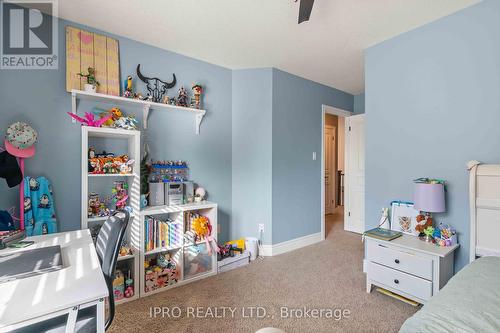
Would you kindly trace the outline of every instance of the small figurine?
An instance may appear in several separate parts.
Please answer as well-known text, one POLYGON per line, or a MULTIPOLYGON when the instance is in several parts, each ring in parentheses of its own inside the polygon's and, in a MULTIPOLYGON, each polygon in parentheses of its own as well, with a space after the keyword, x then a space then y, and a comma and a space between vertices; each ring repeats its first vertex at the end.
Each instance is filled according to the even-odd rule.
POLYGON ((101 205, 99 197, 100 196, 96 193, 90 193, 89 198, 88 204, 89 210, 89 217, 94 216, 98 216, 100 209, 100 205, 101 205))
POLYGON ((86 79, 86 82, 84 86, 85 91, 95 93, 96 91, 97 86, 101 85, 100 84, 96 79, 95 74, 95 69, 92 67, 88 67, 88 74, 83 74, 82 72, 75 74, 78 76, 86 79))
POLYGON ((133 98, 134 96, 132 89, 132 83, 133 85, 132 76, 130 75, 128 75, 126 80, 124 80, 124 92, 123 97, 128 98, 133 98))
POLYGON ((184 87, 179 88, 179 92, 177 100, 177 106, 187 107, 188 105, 187 100, 188 102, 188 97, 187 92, 184 87))
POLYGON ((170 99, 168 95, 164 95, 162 99, 162 103, 167 104, 171 103, 170 102, 170 99))
POLYGON ((121 111, 118 107, 114 107, 114 108, 100 114, 100 117, 103 118, 107 118, 107 121, 104 122, 104 125, 110 127, 112 127, 114 123, 115 122, 120 118, 123 116, 121 111), (112 117, 107 117, 110 115, 112 117))
POLYGON ((115 204, 117 210, 120 209, 124 209, 126 205, 126 202, 128 198, 128 184, 123 181, 115 181, 114 183, 114 187, 112 190, 112 192, 114 196, 113 200, 115 204))
POLYGON ((203 89, 201 85, 197 84, 194 84, 192 87, 194 97, 195 101, 195 105, 194 105, 196 109, 200 109, 201 107, 201 94, 203 93, 203 89))

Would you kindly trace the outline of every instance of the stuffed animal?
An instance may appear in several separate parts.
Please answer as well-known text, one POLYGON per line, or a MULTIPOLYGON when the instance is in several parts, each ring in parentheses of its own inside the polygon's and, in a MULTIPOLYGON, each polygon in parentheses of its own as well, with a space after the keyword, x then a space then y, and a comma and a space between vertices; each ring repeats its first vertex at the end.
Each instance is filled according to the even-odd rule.
POLYGON ((113 108, 100 114, 100 117, 103 118, 107 118, 107 119, 104 123, 105 126, 112 127, 115 122, 116 121, 120 118, 122 117, 122 113, 120 109, 116 107, 113 108))
POLYGON ((433 223, 433 220, 431 216, 429 215, 423 215, 421 214, 416 217, 417 225, 415 226, 415 230, 421 234, 422 234, 427 227, 432 227, 433 223))

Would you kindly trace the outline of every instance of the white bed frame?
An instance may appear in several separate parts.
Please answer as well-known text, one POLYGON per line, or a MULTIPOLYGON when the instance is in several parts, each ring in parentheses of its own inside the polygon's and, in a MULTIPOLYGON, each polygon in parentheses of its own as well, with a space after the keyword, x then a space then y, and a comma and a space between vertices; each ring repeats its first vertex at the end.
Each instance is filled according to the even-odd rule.
POLYGON ((481 164, 477 161, 470 161, 467 165, 470 175, 470 216, 471 220, 470 233, 470 262, 474 261, 477 257, 486 256, 500 256, 500 165, 485 164, 481 164))

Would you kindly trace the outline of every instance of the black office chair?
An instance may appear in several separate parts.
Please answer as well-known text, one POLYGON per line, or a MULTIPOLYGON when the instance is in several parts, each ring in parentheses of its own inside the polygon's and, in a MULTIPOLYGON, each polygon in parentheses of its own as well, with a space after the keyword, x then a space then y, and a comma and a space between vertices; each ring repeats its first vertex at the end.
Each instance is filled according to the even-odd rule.
MULTIPOLYGON (((128 223, 130 217, 128 212, 123 210, 117 211, 105 221, 99 232, 95 246, 101 266, 108 290, 109 298, 109 315, 104 326, 106 330, 110 327, 115 315, 115 307, 113 287, 113 282, 115 269, 120 248, 128 223)), ((64 315, 50 320, 28 326, 14 331, 17 333, 54 333, 65 332, 68 316, 64 315)), ((79 310, 78 313, 75 328, 75 333, 96 333, 96 307, 92 306, 87 308, 79 310)))

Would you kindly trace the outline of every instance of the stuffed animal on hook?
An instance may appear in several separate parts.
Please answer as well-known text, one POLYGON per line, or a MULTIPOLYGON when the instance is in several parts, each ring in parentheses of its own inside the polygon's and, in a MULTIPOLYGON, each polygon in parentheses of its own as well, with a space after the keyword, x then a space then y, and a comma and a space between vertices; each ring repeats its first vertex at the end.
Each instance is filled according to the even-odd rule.
POLYGON ((85 112, 85 116, 83 118, 73 113, 69 112, 67 113, 74 119, 79 122, 83 125, 93 127, 100 127, 106 122, 112 118, 112 114, 105 117, 98 119, 96 119, 94 114, 87 112, 85 112))

